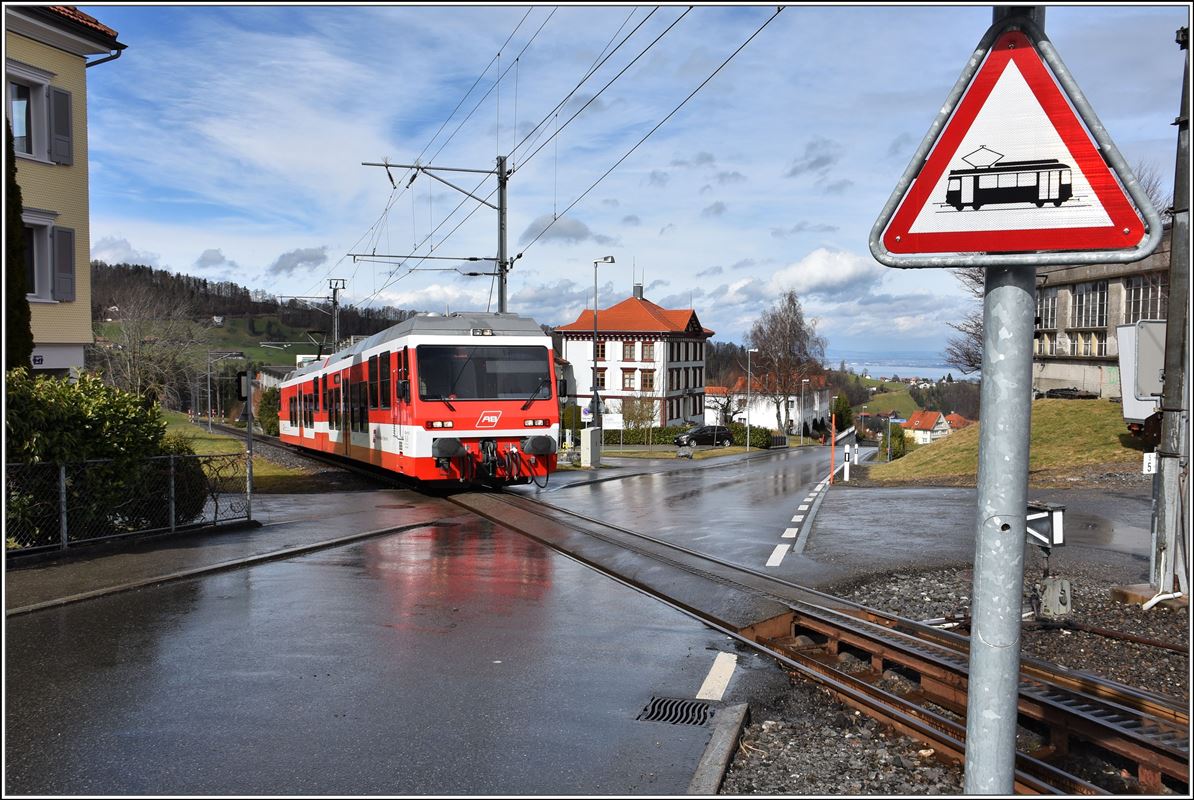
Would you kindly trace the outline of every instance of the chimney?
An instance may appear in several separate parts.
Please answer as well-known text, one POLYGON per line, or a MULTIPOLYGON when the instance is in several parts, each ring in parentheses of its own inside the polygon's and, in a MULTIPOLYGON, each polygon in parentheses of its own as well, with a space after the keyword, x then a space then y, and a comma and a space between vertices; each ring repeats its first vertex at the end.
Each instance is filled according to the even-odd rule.
POLYGON ((640 283, 635 283, 633 286, 633 294, 634 298, 639 299, 643 299, 643 285, 640 283))

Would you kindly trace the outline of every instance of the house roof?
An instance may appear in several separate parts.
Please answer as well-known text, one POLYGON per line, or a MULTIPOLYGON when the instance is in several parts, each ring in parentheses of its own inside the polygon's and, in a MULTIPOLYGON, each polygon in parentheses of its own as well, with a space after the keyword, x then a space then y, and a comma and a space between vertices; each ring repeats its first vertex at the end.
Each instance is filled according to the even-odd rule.
POLYGON ((956 413, 947 414, 945 418, 951 428, 957 430, 968 426, 974 424, 974 421, 966 418, 956 413))
MULTIPOLYGON (((755 372, 751 377, 751 392, 760 393, 771 391, 767 384, 774 384, 774 379, 766 373, 755 372)), ((823 389, 827 383, 824 375, 814 375, 809 378, 809 391, 823 389)), ((746 380, 745 376, 739 376, 730 389, 733 394, 746 394, 746 380)), ((801 380, 798 376, 795 380, 794 397, 800 393, 801 380)))
POLYGON ((101 23, 96 19, 73 6, 48 6, 47 9, 85 27, 103 34, 114 39, 118 36, 118 32, 111 28, 101 23))
POLYGON ((931 431, 943 417, 940 411, 916 411, 900 426, 906 429, 912 430, 931 431))
MULTIPOLYGON (((702 326, 693 309, 666 309, 646 299, 631 297, 611 307, 597 311, 597 331, 680 333, 699 333, 705 336, 712 336, 715 332, 702 326)), ((585 309, 573 323, 557 327, 556 331, 593 332, 593 311, 585 309)))
POLYGON ((704 391, 706 395, 721 396, 729 396, 729 390, 727 387, 717 386, 706 386, 704 391))

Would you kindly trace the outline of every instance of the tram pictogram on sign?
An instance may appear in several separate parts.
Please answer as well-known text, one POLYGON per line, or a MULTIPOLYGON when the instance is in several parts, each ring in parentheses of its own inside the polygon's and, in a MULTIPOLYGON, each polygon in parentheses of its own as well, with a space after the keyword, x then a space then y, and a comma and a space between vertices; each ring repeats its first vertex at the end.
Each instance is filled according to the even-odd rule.
POLYGON ((1159 220, 1125 165, 1115 170, 1104 156, 1114 154, 1116 161, 1123 162, 1085 101, 1072 102, 1074 94, 1081 95, 1067 73, 1061 86, 1028 34, 1018 29, 988 32, 993 44, 951 109, 947 104, 935 141, 922 146, 872 234, 871 248, 877 259, 892 266, 939 266, 918 261, 916 257, 959 254, 964 262, 977 265, 1001 263, 1000 254, 1108 252, 1105 260, 1134 260, 1150 253, 1159 237, 1159 220))

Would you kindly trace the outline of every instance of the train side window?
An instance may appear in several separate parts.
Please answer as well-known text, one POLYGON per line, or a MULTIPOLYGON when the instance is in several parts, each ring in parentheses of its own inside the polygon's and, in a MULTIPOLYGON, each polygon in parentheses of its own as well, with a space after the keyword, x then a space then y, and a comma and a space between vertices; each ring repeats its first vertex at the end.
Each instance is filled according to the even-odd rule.
POLYGON ((1070 184, 1072 181, 1071 174, 1072 176, 1071 170, 1067 169, 1061 171, 1061 184, 1070 184))
POLYGON ((368 358, 368 376, 369 408, 378 408, 378 357, 375 355, 368 358))
POLYGON ((961 185, 960 179, 956 178, 949 178, 947 186, 947 191, 960 191, 961 185))
POLYGON ((1037 173, 1033 172, 1017 173, 1017 185, 1021 187, 1029 187, 1037 185, 1037 173))
POLYGON ((390 352, 386 351, 379 355, 379 402, 381 408, 390 408, 391 404, 391 371, 392 367, 391 363, 390 352))
POLYGON ((1008 174, 1001 174, 997 176, 997 184, 999 188, 1012 188, 1016 186, 1015 173, 1010 173, 1008 174))
MULTIPOLYGON (((363 391, 360 397, 360 407, 358 415, 358 419, 361 432, 369 432, 369 418, 368 416, 369 398, 366 394, 372 394, 372 392, 363 391)), ((373 387, 367 387, 370 389, 373 387)))
POLYGON ((981 189, 996 188, 997 183, 995 175, 980 175, 978 178, 978 187, 981 189))

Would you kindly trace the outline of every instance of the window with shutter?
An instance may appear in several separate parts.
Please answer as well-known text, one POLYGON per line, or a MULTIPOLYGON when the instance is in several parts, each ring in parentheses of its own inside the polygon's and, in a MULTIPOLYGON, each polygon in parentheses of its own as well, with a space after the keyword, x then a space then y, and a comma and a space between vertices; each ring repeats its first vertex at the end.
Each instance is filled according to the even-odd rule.
POLYGON ((71 95, 68 91, 51 86, 49 90, 50 96, 49 108, 50 148, 50 160, 58 164, 69 165, 73 164, 73 141, 71 95))
POLYGON ((76 297, 75 252, 75 231, 69 228, 53 227, 52 232, 53 241, 52 254, 53 276, 52 299, 60 301, 74 301, 76 297))

